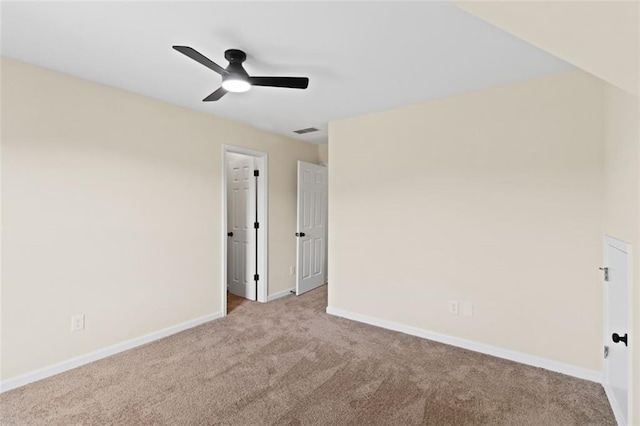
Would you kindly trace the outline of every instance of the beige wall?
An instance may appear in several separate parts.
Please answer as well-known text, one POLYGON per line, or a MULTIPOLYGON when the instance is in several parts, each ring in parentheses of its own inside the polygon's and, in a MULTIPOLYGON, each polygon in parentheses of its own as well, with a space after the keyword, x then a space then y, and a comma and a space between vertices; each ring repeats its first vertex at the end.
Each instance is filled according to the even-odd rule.
POLYGON ((597 267, 601 264, 603 167, 603 89, 600 81, 583 72, 572 72, 332 123, 330 127, 329 224, 329 307, 500 347, 595 370, 601 369, 601 278, 597 267), (450 315, 447 308, 449 299, 474 303, 474 318, 450 315))
MULTIPOLYGON (((455 0, 455 4, 464 10, 533 44, 603 79, 631 94, 639 95, 640 58, 640 2, 611 0, 605 1, 473 1, 455 0)), ((640 133, 638 115, 638 99, 612 87, 607 87, 605 97, 605 203, 604 232, 637 245, 640 210, 638 206, 638 137, 640 133)), ((633 380, 635 392, 632 423, 640 425, 640 345, 637 341, 632 353, 634 367, 633 380)), ((640 274, 640 250, 635 250, 635 265, 632 314, 633 330, 640 330, 640 274)))
MULTIPOLYGON (((639 158, 640 152, 638 148, 639 134, 638 130, 639 120, 638 98, 610 85, 605 86, 604 130, 605 153, 604 217, 604 233, 631 243, 634 255, 633 274, 633 283, 630 297, 634 323, 632 336, 637 336, 637 332, 640 328, 640 253, 638 253, 640 208, 639 203, 639 158)), ((640 353, 640 343, 637 338, 632 342, 634 359, 633 384, 635 405, 632 424, 640 424, 640 353)))
POLYGON ((157 330, 221 311, 221 164, 222 144, 237 145, 269 153, 269 221, 270 242, 269 271, 270 295, 295 286, 289 267, 295 264, 296 190, 296 160, 318 162, 317 147, 256 129, 11 60, 2 59, 2 248, 2 379, 6 379, 157 330), (70 317, 79 313, 86 313, 86 331, 70 333, 70 317))
POLYGON ((328 144, 318 145, 319 162, 323 164, 327 164, 328 162, 328 144))
POLYGON ((634 94, 638 94, 639 50, 639 6, 637 0, 629 1, 610 0, 600 1, 579 0, 573 1, 481 1, 455 0, 454 4, 472 14, 605 80, 634 94))

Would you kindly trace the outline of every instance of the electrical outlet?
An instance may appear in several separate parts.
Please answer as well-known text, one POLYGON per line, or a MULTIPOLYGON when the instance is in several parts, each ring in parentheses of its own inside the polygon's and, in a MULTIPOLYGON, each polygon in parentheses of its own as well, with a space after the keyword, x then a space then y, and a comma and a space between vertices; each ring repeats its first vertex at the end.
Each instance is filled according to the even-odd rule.
POLYGON ((449 312, 454 315, 458 315, 459 313, 459 305, 457 301, 449 301, 449 312))
POLYGON ((472 317, 473 315, 473 304, 469 302, 463 302, 461 307, 462 315, 466 317, 472 317))
POLYGON ((72 316, 71 321, 71 331, 73 332, 80 331, 84 330, 85 326, 85 314, 80 314, 82 315, 78 315, 72 316))
POLYGON ((290 275, 295 275, 296 269, 296 267, 294 266, 290 266, 290 275))

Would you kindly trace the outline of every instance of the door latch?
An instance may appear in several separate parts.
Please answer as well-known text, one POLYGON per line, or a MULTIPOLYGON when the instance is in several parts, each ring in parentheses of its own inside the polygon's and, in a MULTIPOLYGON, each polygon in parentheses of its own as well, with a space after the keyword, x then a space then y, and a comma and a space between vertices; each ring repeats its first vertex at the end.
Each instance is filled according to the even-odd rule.
POLYGON ((297 236, 295 237, 304 237, 307 235, 303 232, 299 233, 294 234, 297 236))
POLYGON ((604 346, 604 358, 607 359, 609 354, 609 346, 604 346))
POLYGON ((234 233, 233 235, 233 232, 228 232, 227 235, 229 237, 233 237, 234 233))

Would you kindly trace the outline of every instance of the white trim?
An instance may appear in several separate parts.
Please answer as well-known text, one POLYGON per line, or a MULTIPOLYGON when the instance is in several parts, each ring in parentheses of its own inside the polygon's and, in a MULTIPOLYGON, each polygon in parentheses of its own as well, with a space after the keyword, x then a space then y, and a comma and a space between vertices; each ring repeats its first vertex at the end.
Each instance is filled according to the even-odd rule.
POLYGON ((618 426, 628 426, 624 419, 623 413, 614 396, 613 391, 609 384, 605 382, 602 384, 609 402, 615 417, 618 426))
POLYGON ((217 312, 211 314, 169 327, 141 336, 86 354, 40 369, 0 382, 0 393, 8 391, 58 374, 81 366, 116 354, 160 339, 223 317, 222 312, 217 312))
POLYGON ((263 207, 258 209, 258 219, 260 226, 258 233, 259 244, 257 269, 260 276, 257 298, 259 302, 268 302, 268 213, 269 209, 268 202, 268 153, 225 144, 222 147, 222 192, 221 190, 222 222, 221 234, 222 240, 222 263, 221 298, 222 304, 221 309, 223 316, 227 316, 227 201, 227 182, 226 161, 227 153, 234 153, 246 155, 253 157, 257 160, 257 168, 260 172, 259 186, 258 191, 258 205, 263 207))
POLYGON ((326 312, 329 314, 387 329, 423 338, 481 353, 553 371, 598 383, 602 383, 602 372, 588 369, 506 349, 477 342, 426 330, 364 315, 335 308, 327 307, 326 312))
POLYGON ((279 292, 268 296, 268 301, 270 302, 289 295, 295 294, 295 287, 290 289, 279 292))

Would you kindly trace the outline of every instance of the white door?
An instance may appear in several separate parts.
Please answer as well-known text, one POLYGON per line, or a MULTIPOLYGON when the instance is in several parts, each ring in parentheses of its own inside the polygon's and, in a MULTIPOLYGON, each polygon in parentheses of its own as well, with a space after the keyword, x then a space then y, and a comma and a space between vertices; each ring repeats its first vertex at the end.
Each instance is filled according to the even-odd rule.
POLYGON ((629 402, 628 398, 629 380, 629 351, 626 340, 628 336, 628 314, 629 262, 630 256, 628 244, 610 237, 605 237, 604 258, 604 276, 604 342, 605 350, 604 371, 605 375, 604 386, 619 425, 628 425, 629 402))
POLYGON ((228 160, 227 173, 227 192, 228 196, 227 207, 228 244, 227 249, 227 289, 233 294, 252 300, 256 300, 256 288, 254 277, 256 270, 256 255, 255 232, 254 226, 256 210, 256 187, 254 173, 254 159, 250 157, 239 159, 228 160))
POLYGON ((326 167, 299 161, 298 166, 298 196, 297 269, 296 294, 299 295, 326 283, 326 252, 327 230, 327 196, 328 192, 326 167))

